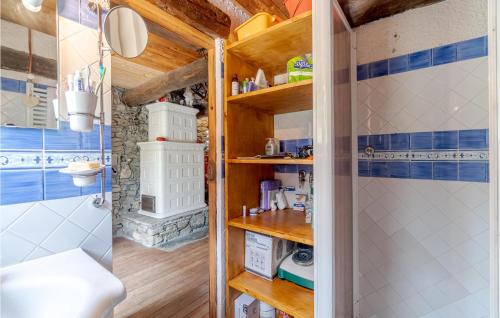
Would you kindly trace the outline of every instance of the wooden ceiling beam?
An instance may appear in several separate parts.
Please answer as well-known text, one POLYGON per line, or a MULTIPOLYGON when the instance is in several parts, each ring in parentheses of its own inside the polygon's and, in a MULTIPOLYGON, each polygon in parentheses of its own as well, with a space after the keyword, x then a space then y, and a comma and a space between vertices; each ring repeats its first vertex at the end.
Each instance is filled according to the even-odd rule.
POLYGON ((290 16, 288 11, 283 3, 283 0, 234 0, 242 7, 252 14, 252 15, 256 14, 260 12, 266 12, 279 17, 284 20, 289 18, 290 16))
POLYGON ((126 90, 123 94, 122 97, 123 102, 127 105, 132 106, 142 105, 153 101, 165 95, 169 92, 207 81, 208 77, 208 64, 206 59, 202 58, 192 63, 180 68, 171 71, 158 76, 134 88, 126 90))
POLYGON ((184 21, 199 30, 214 37, 220 37, 225 38, 229 35, 231 23, 229 16, 206 0, 146 0, 160 8, 164 11, 184 21))
POLYGON ((399 0, 338 0, 351 26, 356 27, 376 20, 394 15, 405 11, 411 9, 433 4, 445 0, 407 0, 403 1, 399 0))
MULTIPOLYGON (((193 27, 201 22, 192 24, 191 18, 183 19, 182 15, 178 17, 155 4, 157 0, 117 0, 113 2, 123 5, 127 5, 136 11, 144 18, 162 27, 175 34, 196 46, 208 49, 214 47, 214 39, 203 31, 193 27)), ((178 0, 161 0, 175 3, 178 0)), ((196 0, 202 2, 206 2, 206 0, 196 0)), ((229 33, 229 24, 227 33, 229 33)))
MULTIPOLYGON (((0 54, 2 58, 1 59, 1 68, 6 70, 10 70, 23 73, 28 73, 29 69, 29 54, 26 52, 18 51, 7 47, 1 46, 0 54)), ((32 73, 36 75, 55 80, 57 80, 57 62, 56 60, 43 57, 36 55, 32 55, 32 73)))

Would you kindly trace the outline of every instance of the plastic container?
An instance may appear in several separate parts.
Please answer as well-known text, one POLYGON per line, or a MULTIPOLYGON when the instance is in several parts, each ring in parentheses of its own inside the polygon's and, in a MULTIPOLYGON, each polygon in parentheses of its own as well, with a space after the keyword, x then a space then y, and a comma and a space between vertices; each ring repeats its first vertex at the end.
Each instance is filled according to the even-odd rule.
POLYGON ((260 301, 260 318, 276 318, 276 311, 274 307, 264 302, 260 301))
POLYGON ((65 93, 67 109, 70 121, 70 126, 71 130, 75 131, 84 132, 89 132, 93 130, 94 116, 97 104, 97 96, 93 94, 88 92, 76 91, 67 91, 65 93))
POLYGON ((257 14, 252 17, 235 29, 237 36, 238 40, 244 39, 252 35, 262 31, 278 23, 277 17, 265 12, 262 12, 257 14))
POLYGON ((276 191, 276 193, 281 185, 281 181, 279 180, 262 180, 260 186, 261 193, 260 198, 260 208, 267 211, 271 209, 270 202, 272 198, 272 191, 276 191))
POLYGON ((312 10, 312 0, 284 0, 284 3, 288 11, 289 11, 290 17, 293 17, 305 12, 308 11, 312 10))

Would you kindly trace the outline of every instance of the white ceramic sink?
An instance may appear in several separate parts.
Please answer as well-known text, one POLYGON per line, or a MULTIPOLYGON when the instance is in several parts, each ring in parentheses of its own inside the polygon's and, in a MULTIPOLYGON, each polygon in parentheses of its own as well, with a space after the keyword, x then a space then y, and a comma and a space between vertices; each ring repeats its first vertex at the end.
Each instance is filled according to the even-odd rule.
POLYGON ((80 249, 76 249, 41 258, 0 269, 0 288, 1 308, 0 317, 5 318, 98 318, 110 317, 114 307, 126 297, 125 289, 120 280, 80 249))

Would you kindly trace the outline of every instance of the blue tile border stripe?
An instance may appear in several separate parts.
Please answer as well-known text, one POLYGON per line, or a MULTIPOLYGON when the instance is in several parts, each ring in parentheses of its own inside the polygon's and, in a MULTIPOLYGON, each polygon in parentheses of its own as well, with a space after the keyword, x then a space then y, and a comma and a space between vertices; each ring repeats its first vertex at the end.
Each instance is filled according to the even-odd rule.
POLYGON ((445 45, 433 48, 386 59, 363 64, 357 66, 357 80, 359 81, 371 78, 390 75, 435 66, 481 57, 487 56, 487 36, 485 36, 445 45))
MULTIPOLYGON (((37 201, 69 197, 100 192, 100 184, 96 182, 96 184, 87 188, 74 187, 71 177, 60 174, 58 170, 73 161, 81 160, 94 161, 100 161, 99 142, 99 129, 97 124, 91 133, 78 133, 70 130, 67 122, 61 122, 59 130, 49 129, 21 128, 0 126, 0 170, 1 186, 5 189, 0 189, 0 205, 37 201), (16 189, 16 195, 9 189, 16 189), (29 181, 30 176, 34 179, 29 181)), ((105 126, 105 160, 108 173, 107 188, 111 190, 111 126, 105 126)))
POLYGON ((358 175, 364 177, 398 178, 458 181, 481 182, 489 182, 489 166, 488 129, 478 129, 476 130, 442 131, 430 132, 401 133, 378 135, 366 135, 358 136, 358 175), (374 147, 374 154, 366 154, 364 150, 368 146, 374 147))
MULTIPOLYGON (((13 79, 12 78, 4 77, 2 77, 4 76, 0 77, 0 90, 5 91, 23 94, 27 93, 26 92, 26 81, 13 79)), ((51 86, 43 84, 35 83, 33 87, 38 88, 46 89, 49 87, 56 88, 53 86, 51 86)))

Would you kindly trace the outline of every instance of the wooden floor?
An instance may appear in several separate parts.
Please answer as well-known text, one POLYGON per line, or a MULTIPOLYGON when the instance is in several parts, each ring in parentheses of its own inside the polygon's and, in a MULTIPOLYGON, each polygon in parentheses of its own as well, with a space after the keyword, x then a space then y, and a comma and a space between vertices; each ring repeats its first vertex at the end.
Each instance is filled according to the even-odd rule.
POLYGON ((113 272, 125 285, 127 292, 127 298, 115 308, 115 318, 128 317, 142 317, 146 318, 163 317, 181 318, 186 317, 195 318, 208 316, 209 287, 208 256, 208 239, 204 239, 179 248, 171 253, 152 248, 148 248, 126 239, 118 238, 113 241, 113 272))

